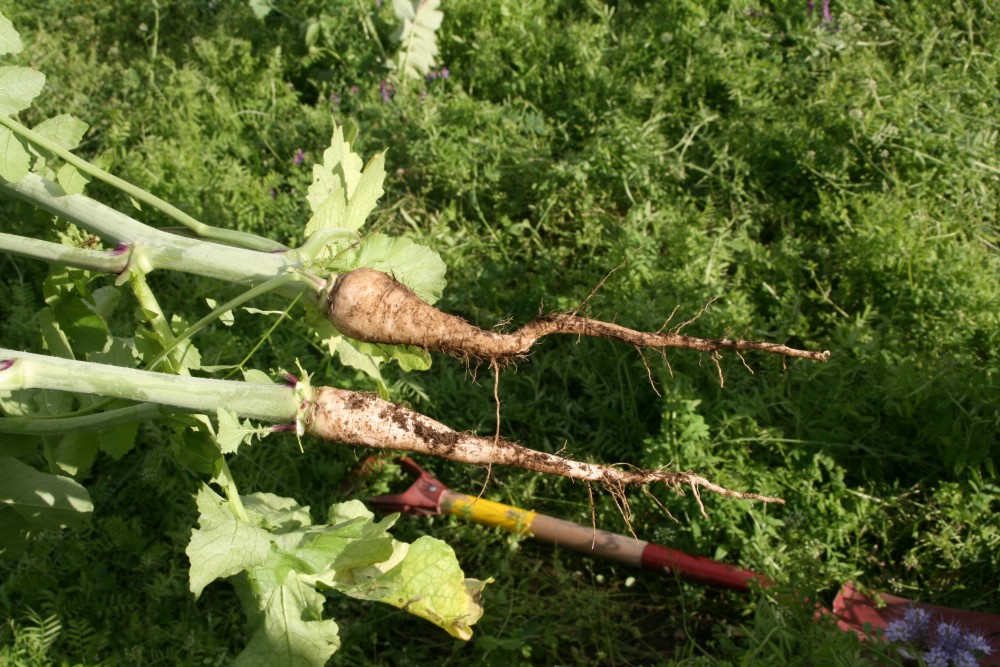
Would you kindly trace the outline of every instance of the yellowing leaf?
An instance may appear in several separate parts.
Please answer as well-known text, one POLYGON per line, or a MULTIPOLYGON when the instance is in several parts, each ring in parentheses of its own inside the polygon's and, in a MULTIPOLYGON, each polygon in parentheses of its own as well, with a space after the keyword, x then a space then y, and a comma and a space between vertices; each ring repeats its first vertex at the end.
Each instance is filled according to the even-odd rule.
POLYGON ((270 532, 249 523, 238 521, 229 507, 227 501, 204 485, 197 495, 196 501, 199 512, 199 528, 193 530, 186 552, 191 562, 189 577, 190 589, 197 599, 206 585, 218 578, 225 578, 251 568, 259 566, 266 562, 271 547, 270 532))
POLYGON ((339 629, 335 621, 321 618, 325 598, 309 582, 295 575, 279 578, 267 577, 274 569, 263 569, 243 574, 236 581, 237 589, 244 597, 266 602, 258 609, 248 615, 251 640, 233 663, 235 667, 271 667, 279 665, 302 667, 323 667, 340 646, 339 629))
POLYGON ((471 626, 482 616, 483 610, 480 603, 480 595, 483 588, 489 582, 466 579, 450 546, 439 540, 424 535, 409 545, 400 561, 381 576, 375 576, 343 590, 346 594, 357 598, 374 600, 397 607, 433 623, 457 638, 466 640, 472 637, 471 626))
POLYGON ((307 201, 314 212, 328 199, 331 194, 337 190, 339 183, 330 170, 319 164, 313 164, 313 180, 308 189, 307 196, 307 201))

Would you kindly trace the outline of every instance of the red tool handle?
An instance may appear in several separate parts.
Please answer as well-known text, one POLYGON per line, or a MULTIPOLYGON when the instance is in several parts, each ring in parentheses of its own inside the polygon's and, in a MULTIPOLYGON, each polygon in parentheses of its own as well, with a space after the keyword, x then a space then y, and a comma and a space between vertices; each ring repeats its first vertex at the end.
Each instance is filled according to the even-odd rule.
POLYGON ((661 574, 676 574, 708 585, 740 591, 748 591, 751 582, 756 581, 764 587, 772 584, 769 579, 750 570, 716 561, 706 557, 693 555, 626 536, 482 499, 446 490, 440 496, 442 510, 488 525, 498 526, 512 532, 527 533, 538 539, 552 543, 592 556, 606 558, 631 566, 638 567, 661 574))
POLYGON ((769 578, 749 570, 622 535, 476 497, 454 492, 423 470, 411 459, 404 457, 400 464, 416 479, 410 488, 402 494, 374 497, 369 501, 383 511, 435 515, 443 511, 480 523, 517 533, 527 533, 539 539, 592 556, 607 558, 634 567, 639 567, 660 574, 676 574, 708 585, 746 592, 754 580, 764 587, 773 584, 769 578))
POLYGON ((698 582, 718 587, 741 591, 748 590, 751 582, 756 581, 762 586, 769 586, 772 582, 766 577, 750 570, 724 563, 705 557, 692 555, 670 548, 648 543, 642 552, 641 565, 645 569, 662 573, 676 573, 698 582))

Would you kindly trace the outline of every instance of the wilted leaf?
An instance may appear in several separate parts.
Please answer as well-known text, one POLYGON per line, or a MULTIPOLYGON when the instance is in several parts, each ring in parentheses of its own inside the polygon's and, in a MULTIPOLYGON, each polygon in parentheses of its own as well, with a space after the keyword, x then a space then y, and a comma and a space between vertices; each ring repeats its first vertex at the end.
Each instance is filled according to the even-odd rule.
POLYGON ((346 594, 356 598, 376 600, 403 609, 412 614, 430 621, 459 639, 468 639, 472 636, 471 626, 481 617, 483 610, 479 601, 481 591, 487 582, 466 579, 450 546, 439 540, 424 535, 409 545, 400 561, 382 575, 343 589, 346 594))

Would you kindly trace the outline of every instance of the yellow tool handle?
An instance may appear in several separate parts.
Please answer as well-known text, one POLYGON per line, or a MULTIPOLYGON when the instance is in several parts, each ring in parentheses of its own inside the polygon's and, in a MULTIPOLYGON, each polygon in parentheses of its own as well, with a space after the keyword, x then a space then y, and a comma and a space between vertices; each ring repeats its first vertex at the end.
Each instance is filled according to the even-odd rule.
POLYGON ((488 500, 447 490, 442 493, 440 500, 441 510, 488 526, 497 526, 509 532, 532 536, 588 555, 607 558, 632 566, 641 567, 643 553, 649 543, 644 541, 616 534, 488 500))

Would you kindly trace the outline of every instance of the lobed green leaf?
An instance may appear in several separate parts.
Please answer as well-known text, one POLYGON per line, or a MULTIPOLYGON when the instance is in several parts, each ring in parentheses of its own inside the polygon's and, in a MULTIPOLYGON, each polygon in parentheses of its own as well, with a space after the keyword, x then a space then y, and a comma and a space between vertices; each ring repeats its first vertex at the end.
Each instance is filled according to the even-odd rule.
POLYGON ((205 587, 216 579, 229 577, 262 565, 267 561, 271 546, 271 537, 268 531, 248 523, 237 520, 226 500, 206 486, 202 486, 195 499, 199 513, 199 528, 193 530, 186 552, 191 563, 189 578, 190 590, 197 599, 205 587))
POLYGON ((76 481, 64 476, 44 473, 14 458, 4 457, 0 459, 0 504, 11 509, 33 529, 55 529, 79 525, 88 520, 93 510, 93 505, 86 489, 76 481))
POLYGON ((68 114, 61 114, 54 117, 44 120, 32 128, 34 132, 67 150, 72 150, 78 147, 84 135, 89 128, 88 124, 68 114))
POLYGON ((14 54, 19 53, 23 50, 23 44, 16 29, 13 26, 12 22, 0 12, 0 55, 14 54))
POLYGON ((30 170, 30 155, 22 142, 12 131, 5 127, 0 127, 0 178, 12 183, 21 180, 30 170))
POLYGON ((29 107, 34 99, 41 91, 44 85, 45 77, 42 73, 30 68, 17 66, 0 67, 0 114, 8 116, 15 114, 29 107))

